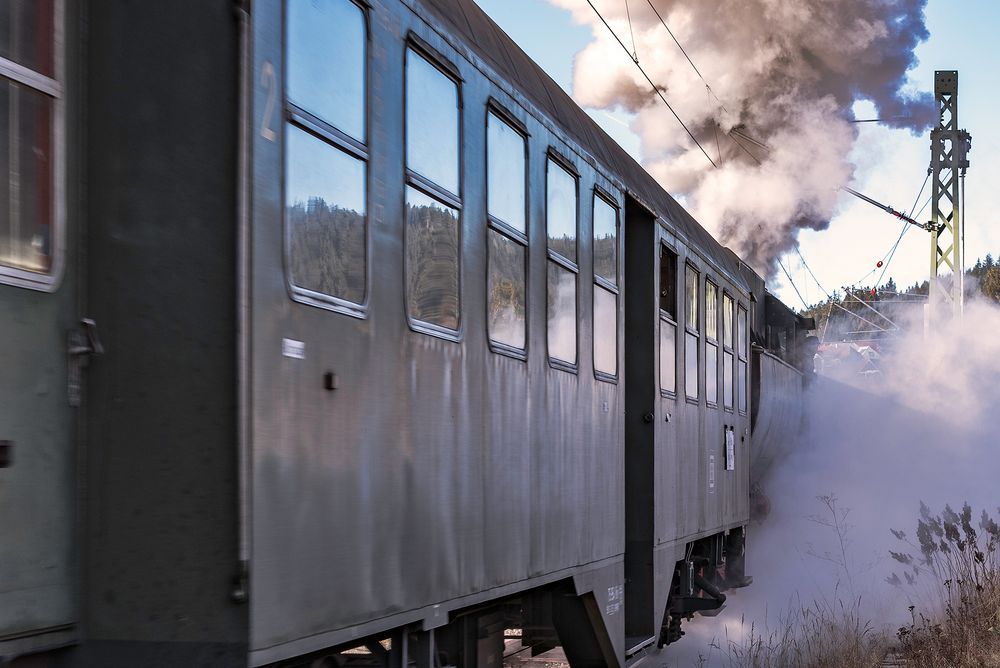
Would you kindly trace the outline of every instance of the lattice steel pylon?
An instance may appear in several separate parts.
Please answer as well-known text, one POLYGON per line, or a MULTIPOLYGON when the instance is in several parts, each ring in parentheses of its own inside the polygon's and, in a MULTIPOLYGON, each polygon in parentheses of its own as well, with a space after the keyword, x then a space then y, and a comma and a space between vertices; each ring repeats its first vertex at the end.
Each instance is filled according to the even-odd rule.
POLYGON ((958 71, 944 70, 935 72, 935 97, 939 118, 939 125, 931 131, 931 161, 932 181, 930 298, 929 302, 951 310, 954 315, 961 315, 964 305, 963 225, 964 203, 961 199, 960 179, 964 179, 965 173, 969 165, 968 154, 971 149, 971 134, 958 128, 958 71), (942 272, 950 269, 952 274, 950 286, 941 281, 942 272))

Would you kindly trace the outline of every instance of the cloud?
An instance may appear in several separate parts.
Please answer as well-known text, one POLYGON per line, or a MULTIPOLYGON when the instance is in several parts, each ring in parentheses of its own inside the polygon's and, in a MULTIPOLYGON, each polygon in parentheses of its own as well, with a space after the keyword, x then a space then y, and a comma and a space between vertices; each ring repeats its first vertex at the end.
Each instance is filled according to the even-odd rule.
POLYGON ((593 0, 597 8, 630 50, 633 44, 643 67, 720 168, 714 169, 680 127, 585 0, 549 0, 570 11, 577 22, 591 26, 595 39, 575 57, 573 97, 584 107, 625 110, 635 114, 632 129, 640 136, 645 166, 669 192, 684 197, 691 212, 724 244, 730 246, 760 272, 773 276, 777 257, 794 247, 800 229, 824 229, 836 211, 836 191, 851 179, 854 169, 847 156, 859 135, 851 121, 854 102, 867 99, 887 125, 921 133, 934 122, 933 96, 906 89, 906 73, 916 65, 914 48, 929 36, 924 23, 925 0, 747 0, 738 3, 721 0, 653 0, 654 5, 711 86, 711 92, 673 42, 646 0, 629 0, 630 25, 621 0, 593 0))

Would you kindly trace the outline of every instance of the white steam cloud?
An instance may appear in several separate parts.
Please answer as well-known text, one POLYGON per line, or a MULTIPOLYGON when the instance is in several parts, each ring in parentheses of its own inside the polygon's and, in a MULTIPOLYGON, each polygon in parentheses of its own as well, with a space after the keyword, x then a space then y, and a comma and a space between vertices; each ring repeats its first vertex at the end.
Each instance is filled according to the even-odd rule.
POLYGON ((936 515, 948 504, 957 511, 968 501, 976 521, 983 509, 995 518, 1000 511, 1000 410, 1000 338, 992 334, 1000 329, 1000 306, 979 301, 968 305, 963 319, 936 322, 925 337, 921 321, 906 323, 905 334, 891 342, 883 357, 880 375, 847 377, 847 382, 819 377, 807 393, 805 430, 801 443, 782 461, 777 463, 766 483, 772 511, 762 524, 750 527, 747 572, 755 578, 751 587, 730 592, 727 607, 718 617, 685 623, 686 636, 660 653, 655 666, 743 667, 749 635, 776 643, 795 626, 809 623, 797 610, 825 610, 829 620, 845 608, 855 610, 861 623, 892 638, 897 628, 910 621, 908 605, 929 616, 943 611, 931 609, 927 592, 941 587, 924 574, 913 586, 894 586, 886 580, 907 570, 888 553, 906 548, 889 530, 902 530, 913 543, 921 501, 936 515), (819 497, 833 495, 841 512, 847 511, 843 546, 836 531, 823 523, 833 518, 819 497))
POLYGON ((653 4, 711 87, 711 94, 645 0, 593 0, 595 6, 630 50, 633 44, 641 65, 720 168, 715 169, 680 127, 585 0, 549 0, 571 11, 576 21, 593 27, 594 41, 575 57, 574 98, 585 107, 626 110, 636 114, 632 128, 641 138, 645 167, 669 192, 686 197, 686 204, 704 226, 762 273, 773 274, 774 261, 795 244, 799 228, 824 229, 834 213, 837 189, 848 182, 854 170, 847 157, 857 136, 857 126, 850 123, 854 101, 869 100, 887 125, 921 132, 934 122, 933 97, 928 93, 909 95, 905 89, 906 72, 915 65, 914 47, 928 36, 923 17, 924 0, 653 0, 653 4))

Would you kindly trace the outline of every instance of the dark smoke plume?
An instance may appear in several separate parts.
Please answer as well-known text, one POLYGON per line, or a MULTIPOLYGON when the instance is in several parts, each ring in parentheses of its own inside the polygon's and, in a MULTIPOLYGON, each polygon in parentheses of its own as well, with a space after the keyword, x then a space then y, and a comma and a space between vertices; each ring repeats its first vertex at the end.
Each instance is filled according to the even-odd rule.
POLYGON ((578 22, 591 25, 595 40, 575 57, 574 96, 583 106, 635 112, 632 128, 641 138, 645 167, 671 192, 686 198, 687 205, 707 228, 759 270, 772 275, 777 257, 794 246, 800 228, 824 229, 835 212, 838 188, 849 181, 854 170, 847 157, 858 136, 851 106, 857 101, 868 100, 886 125, 921 133, 935 121, 932 95, 905 90, 907 72, 916 65, 914 48, 929 36, 924 23, 924 0, 653 0, 654 5, 711 87, 710 91, 674 43, 646 0, 629 0, 630 29, 624 0, 594 0, 594 4, 630 49, 633 41, 641 64, 720 167, 715 170, 677 124, 585 0, 549 0, 571 11, 578 22))

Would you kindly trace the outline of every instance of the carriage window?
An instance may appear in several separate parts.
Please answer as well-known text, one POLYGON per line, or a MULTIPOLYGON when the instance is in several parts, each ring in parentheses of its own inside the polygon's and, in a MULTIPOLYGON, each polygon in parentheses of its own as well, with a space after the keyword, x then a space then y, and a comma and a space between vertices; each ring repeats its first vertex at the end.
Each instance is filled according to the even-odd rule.
POLYGON ((718 288, 713 282, 706 280, 705 306, 706 310, 706 337, 710 339, 717 340, 718 336, 718 288))
POLYGON ((410 318, 428 325, 433 329, 458 330, 460 323, 460 249, 459 150, 459 103, 457 83, 413 49, 407 50, 406 116, 406 152, 408 185, 406 189, 406 250, 405 263, 407 312, 410 318))
POLYGON ((342 132, 361 142, 365 142, 365 48, 366 32, 364 16, 360 7, 350 0, 314 0, 310 2, 287 2, 288 51, 287 56, 287 89, 290 102, 335 127, 342 132))
POLYGON ((54 77, 53 31, 54 27, 54 0, 8 0, 0 5, 0 58, 16 63, 45 76, 54 77))
POLYGON ((697 399, 699 395, 698 380, 699 356, 699 323, 698 302, 699 274, 691 265, 685 265, 686 322, 685 343, 685 389, 686 397, 690 399, 697 399))
POLYGON ((734 299, 726 293, 723 298, 723 344, 724 348, 723 381, 723 401, 725 409, 732 410, 734 401, 733 378, 734 370, 733 337, 734 299))
POLYGON ((659 331, 659 371, 661 391, 672 395, 676 393, 676 343, 677 275, 677 255, 661 242, 660 251, 659 283, 658 287, 660 316, 659 331))
POLYGON ((487 192, 488 210, 490 217, 505 224, 514 230, 522 233, 526 232, 525 216, 526 212, 526 142, 524 136, 494 114, 489 112, 487 121, 488 188, 487 192))
POLYGON ((459 220, 458 210, 443 204, 412 187, 406 187, 406 279, 407 311, 413 319, 453 330, 459 326, 459 220))
POLYGON ((520 243, 491 228, 489 234, 488 323, 489 338, 495 342, 520 350, 525 349, 525 317, 526 307, 525 284, 525 248, 520 243))
POLYGON ((595 371, 610 376, 617 376, 617 309, 618 290, 617 286, 618 258, 618 209, 594 191, 593 226, 594 296, 594 359, 595 371))
POLYGON ((676 393, 676 326, 667 320, 661 318, 659 332, 659 367, 660 387, 662 391, 672 394, 676 393))
POLYGON ((666 245, 660 244, 660 251, 659 309, 671 319, 677 321, 677 255, 671 251, 666 245))
POLYGON ((718 345, 710 341, 706 343, 706 381, 705 390, 707 403, 711 406, 717 406, 718 400, 718 345))
POLYGON ((747 313, 741 304, 739 308, 737 324, 737 352, 741 358, 746 358, 747 354, 747 340, 746 336, 747 320, 747 313))
POLYGON ((577 185, 576 178, 550 158, 548 162, 547 177, 547 198, 546 223, 549 249, 575 264, 577 260, 577 185))
POLYGON ((547 341, 550 358, 574 366, 577 361, 577 286, 576 243, 578 207, 576 178, 550 157, 547 164, 546 223, 548 244, 547 296, 548 302, 547 341))
POLYGON ((717 405, 718 399, 718 287, 712 282, 706 279, 705 290, 706 356, 706 400, 709 405, 717 405))
POLYGON ((549 260, 548 265, 548 318, 547 337, 549 356, 554 359, 572 364, 576 364, 576 341, 577 337, 576 324, 576 274, 555 261, 549 260))
POLYGON ((594 365, 596 371, 612 376, 617 375, 617 294, 603 287, 599 284, 594 285, 594 365))
POLYGON ((286 134, 286 219, 289 232, 290 270, 293 284, 299 288, 324 295, 334 296, 355 303, 363 303, 365 294, 365 163, 292 124, 286 134))
POLYGON ((36 287, 52 283, 53 262, 59 241, 55 232, 56 206, 56 107, 61 104, 61 84, 56 80, 54 43, 55 21, 53 0, 0 2, 0 71, 5 72, 0 77, 0 276, 9 276, 21 284, 36 287))
POLYGON ((688 328, 697 332, 699 330, 698 313, 698 271, 694 269, 691 265, 686 265, 685 270, 686 318, 685 323, 688 328))
POLYGON ((738 312, 737 328, 738 338, 737 342, 738 366, 738 380, 737 387, 739 412, 743 413, 747 412, 748 383, 748 357, 747 334, 747 310, 740 306, 738 312))
POLYGON ((446 75, 426 59, 411 49, 407 51, 406 90, 406 162, 408 169, 455 196, 459 195, 459 114, 458 87, 455 81, 446 75))
POLYGON ((724 295, 723 314, 723 342, 726 348, 733 348, 733 333, 734 301, 732 297, 727 294, 724 295))
POLYGON ((608 281, 612 284, 617 285, 617 242, 618 210, 601 197, 595 194, 594 203, 593 228, 594 256, 594 271, 595 275, 608 281))
POLYGON ((487 146, 488 176, 487 199, 489 235, 488 258, 488 333, 491 341, 517 351, 525 350, 526 334, 526 292, 525 287, 527 244, 526 227, 526 141, 524 136, 491 112, 487 116, 487 146))
POLYGON ((367 154, 365 121, 366 43, 365 15, 359 6, 350 0, 318 0, 308 3, 288 1, 286 30, 287 86, 285 137, 285 221, 289 279, 297 299, 357 315, 366 298, 367 252, 367 154))

